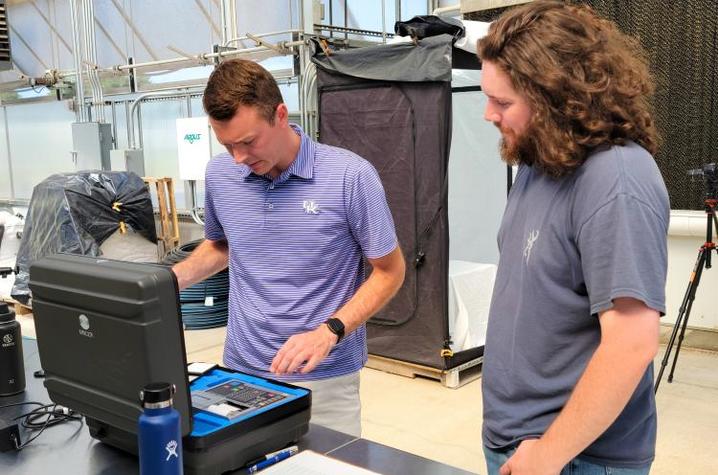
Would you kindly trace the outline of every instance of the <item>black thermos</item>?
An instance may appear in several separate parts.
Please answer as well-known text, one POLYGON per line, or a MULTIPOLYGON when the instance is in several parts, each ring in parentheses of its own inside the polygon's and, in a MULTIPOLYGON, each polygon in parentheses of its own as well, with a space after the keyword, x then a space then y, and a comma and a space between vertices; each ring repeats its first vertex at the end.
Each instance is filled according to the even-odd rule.
POLYGON ((25 376, 23 358, 21 330, 20 325, 15 319, 15 314, 13 310, 9 309, 7 303, 2 302, 0 305, 0 396, 8 396, 22 392, 25 388, 25 376))

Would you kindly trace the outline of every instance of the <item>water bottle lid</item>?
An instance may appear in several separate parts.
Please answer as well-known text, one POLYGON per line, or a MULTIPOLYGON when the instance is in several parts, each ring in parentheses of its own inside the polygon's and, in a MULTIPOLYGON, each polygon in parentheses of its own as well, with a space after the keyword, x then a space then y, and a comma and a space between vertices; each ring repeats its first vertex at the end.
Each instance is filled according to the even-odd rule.
POLYGON ((8 304, 4 302, 0 302, 0 323, 5 323, 10 322, 15 320, 15 312, 9 308, 8 304))
POLYGON ((175 391, 174 385, 166 382, 158 382, 156 383, 151 383, 146 385, 140 393, 140 399, 143 404, 152 404, 170 401, 175 391))

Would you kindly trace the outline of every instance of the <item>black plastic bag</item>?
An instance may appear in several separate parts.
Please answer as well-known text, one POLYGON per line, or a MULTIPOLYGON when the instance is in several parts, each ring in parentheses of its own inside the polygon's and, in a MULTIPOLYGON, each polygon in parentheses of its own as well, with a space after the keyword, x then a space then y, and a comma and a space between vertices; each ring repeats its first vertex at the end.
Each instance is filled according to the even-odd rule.
POLYGON ((453 37, 452 43, 465 35, 465 29, 462 23, 458 20, 451 18, 443 18, 433 15, 426 15, 424 16, 416 16, 407 21, 397 21, 394 28, 397 35, 402 36, 408 36, 415 39, 420 40, 427 37, 436 36, 443 34, 447 34, 453 37))
POLYGON ((132 172, 87 171, 74 173, 52 175, 36 186, 33 190, 16 263, 16 279, 11 293, 12 297, 25 304, 31 295, 28 286, 30 266, 39 258, 56 253, 64 253, 97 256, 101 254, 100 245, 116 231, 125 228, 133 230, 155 244, 157 240, 150 194, 143 180, 132 172))

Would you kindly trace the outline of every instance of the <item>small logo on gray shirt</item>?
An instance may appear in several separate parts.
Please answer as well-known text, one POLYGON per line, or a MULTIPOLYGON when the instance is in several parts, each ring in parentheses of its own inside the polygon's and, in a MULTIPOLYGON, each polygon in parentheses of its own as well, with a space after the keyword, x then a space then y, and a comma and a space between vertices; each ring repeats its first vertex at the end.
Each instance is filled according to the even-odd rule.
POLYGON ((539 236, 539 230, 533 230, 529 232, 529 233, 525 247, 523 253, 524 258, 525 256, 526 264, 528 265, 532 249, 534 244, 539 236))

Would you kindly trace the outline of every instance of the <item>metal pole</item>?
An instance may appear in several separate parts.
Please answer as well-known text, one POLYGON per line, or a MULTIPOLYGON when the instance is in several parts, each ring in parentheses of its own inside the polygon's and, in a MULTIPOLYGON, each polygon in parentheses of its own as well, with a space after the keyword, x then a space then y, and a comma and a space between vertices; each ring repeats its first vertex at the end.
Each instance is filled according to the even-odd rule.
POLYGON ((2 107, 3 110, 5 134, 7 154, 7 158, 9 179, 10 187, 11 199, 15 200, 15 195, 14 180, 12 164, 12 157, 10 143, 9 123, 7 115, 7 106, 2 107))
POLYGON ((143 148, 143 141, 142 126, 142 122, 141 105, 138 104, 137 111, 137 124, 139 143, 139 148, 143 148))
POLYGON ((304 55, 303 47, 299 53, 299 64, 298 91, 300 113, 300 126, 306 130, 307 124, 306 103, 307 105, 305 88, 306 88, 306 63, 304 55))
MULTIPOLYGON (((215 58, 220 58, 230 56, 235 56, 271 50, 269 48, 262 46, 260 47, 256 47, 238 50, 224 51, 216 53, 206 53, 197 55, 198 62, 215 58)), ((137 69, 152 66, 165 65, 187 61, 187 57, 182 57, 163 60, 127 65, 116 66, 114 69, 120 71, 131 69, 137 69)), ((288 47, 297 46, 304 43, 300 41, 284 43, 288 47)))
POLYGON ((96 115, 98 122, 105 122, 104 98, 102 92, 102 88, 97 69, 96 38, 94 24, 94 13, 93 0, 84 0, 85 4, 84 9, 84 20, 85 30, 84 35, 87 47, 85 51, 86 59, 90 64, 88 64, 88 77, 91 81, 93 92, 93 104, 95 107, 96 115))
POLYGON ((91 100, 88 107, 88 121, 92 121, 92 105, 97 102, 96 89, 96 85, 90 71, 89 60, 91 47, 88 38, 87 18, 88 18, 87 0, 82 0, 80 6, 82 8, 78 8, 78 14, 81 18, 81 27, 80 31, 82 44, 82 57, 81 55, 82 67, 85 69, 91 94, 91 100))
POLYGON ((112 100, 111 105, 112 127, 112 136, 113 144, 115 148, 118 148, 117 127, 116 123, 117 121, 116 106, 116 102, 112 100))
MULTIPOLYGON (((162 60, 143 62, 145 63, 132 63, 104 68, 99 69, 98 72, 104 72, 115 73, 128 70, 157 66, 163 66, 187 61, 188 57, 181 57, 162 60)), ((262 52, 271 50, 265 46, 256 47, 211 53, 202 53, 195 56, 195 59, 199 62, 208 62, 212 59, 220 57, 237 56, 245 54, 249 54, 262 52)), ((77 71, 81 71, 80 66, 73 71, 58 71, 57 76, 63 78, 76 75, 77 71)), ((304 41, 296 41, 282 42, 281 45, 288 48, 304 45, 304 41)))
POLYGON ((309 77, 307 80, 307 100, 306 105, 308 108, 308 121, 312 139, 317 140, 319 135, 318 124, 318 97, 316 89, 317 74, 315 66, 309 62, 307 70, 309 77))
POLYGON ((306 32, 306 28, 304 22, 304 0, 299 0, 299 29, 303 31, 304 32, 306 32))
POLYGON ((381 1, 382 15, 382 41, 385 45, 387 36, 386 35, 386 2, 387 1, 383 0, 381 1))
MULTIPOLYGON (((273 36, 283 34, 301 33, 301 30, 295 29, 288 29, 290 30, 285 30, 266 33, 258 34, 252 34, 252 36, 260 38, 263 37, 273 36)), ((225 47, 234 42, 238 42, 252 39, 247 35, 239 37, 229 39, 223 44, 225 47)))
POLYGON ((97 106, 98 110, 98 118, 100 122, 106 122, 105 114, 104 95, 103 96, 102 86, 97 69, 97 46, 95 24, 94 7, 93 0, 88 0, 88 17, 88 34, 91 45, 91 54, 90 58, 94 65, 92 72, 96 85, 98 102, 97 106))
POLYGON ((224 44, 231 38, 237 37, 236 6, 233 0, 221 0, 221 13, 220 17, 221 23, 220 27, 222 31, 222 44, 224 44))
POLYGON ((221 44, 225 44, 230 37, 232 36, 228 34, 227 28, 228 28, 227 24, 227 20, 226 5, 224 1, 225 0, 221 0, 220 7, 220 18, 221 40, 221 44))
POLYGON ((76 0, 69 0, 73 39, 73 52, 75 67, 76 84, 75 85, 76 107, 76 117, 79 122, 85 122, 86 118, 84 110, 84 87, 82 79, 82 69, 81 54, 78 24, 78 20, 76 0))
POLYGON ((128 101, 124 101, 125 116, 125 120, 127 140, 127 148, 132 148, 132 145, 134 130, 130 128, 132 127, 131 123, 130 114, 130 105, 128 101))
POLYGON ((289 23, 289 28, 292 29, 293 25, 293 11, 292 6, 293 0, 288 0, 289 23))

